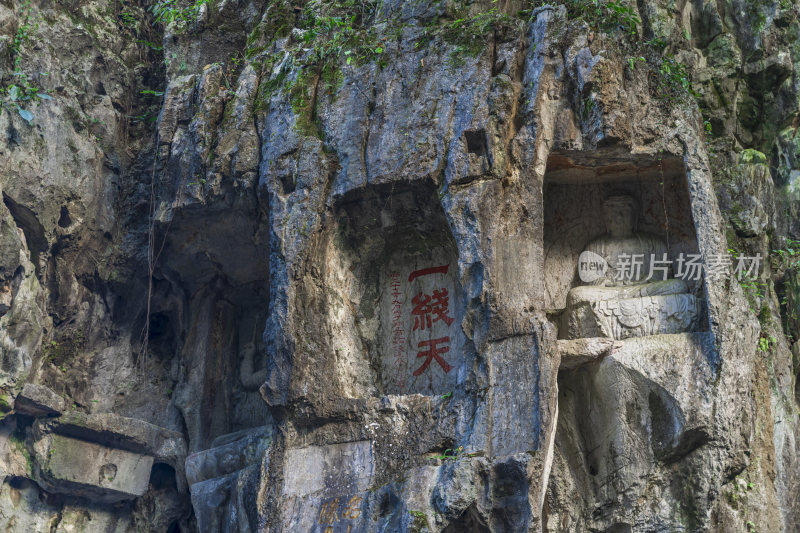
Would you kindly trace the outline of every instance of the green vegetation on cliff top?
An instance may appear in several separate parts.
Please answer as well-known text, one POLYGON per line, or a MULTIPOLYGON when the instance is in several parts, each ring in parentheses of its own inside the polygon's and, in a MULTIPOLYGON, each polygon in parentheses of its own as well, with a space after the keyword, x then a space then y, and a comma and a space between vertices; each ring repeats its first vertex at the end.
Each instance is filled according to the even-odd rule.
MULTIPOLYGON (((13 70, 9 81, 4 79, 0 85, 0 114, 3 109, 16 112, 30 124, 34 117, 33 112, 26 107, 28 103, 51 98, 48 94, 39 88, 36 84, 22 68, 21 48, 28 42, 31 33, 37 29, 37 24, 32 20, 30 0, 25 0, 20 7, 19 23, 15 34, 9 48, 11 58, 13 62, 13 70)), ((44 76, 46 72, 38 74, 44 76)))

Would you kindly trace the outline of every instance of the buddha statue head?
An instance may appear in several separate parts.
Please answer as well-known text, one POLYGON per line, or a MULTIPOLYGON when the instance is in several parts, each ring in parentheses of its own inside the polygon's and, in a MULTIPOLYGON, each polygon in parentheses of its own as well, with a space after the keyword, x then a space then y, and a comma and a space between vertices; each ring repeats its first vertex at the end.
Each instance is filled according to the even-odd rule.
POLYGON ((612 194, 603 202, 603 215, 607 231, 610 237, 615 238, 624 238, 629 237, 634 234, 636 227, 638 207, 634 198, 626 194, 612 194))
POLYGON ((651 281, 651 261, 655 258, 660 260, 669 251, 666 241, 662 238, 651 234, 638 232, 638 203, 632 196, 624 193, 612 193, 603 203, 603 217, 607 231, 590 241, 583 251, 595 254, 586 256, 590 265, 599 261, 594 255, 600 256, 607 266, 600 276, 600 270, 588 276, 581 271, 581 280, 592 285, 602 285, 606 287, 625 286, 645 283, 651 281))

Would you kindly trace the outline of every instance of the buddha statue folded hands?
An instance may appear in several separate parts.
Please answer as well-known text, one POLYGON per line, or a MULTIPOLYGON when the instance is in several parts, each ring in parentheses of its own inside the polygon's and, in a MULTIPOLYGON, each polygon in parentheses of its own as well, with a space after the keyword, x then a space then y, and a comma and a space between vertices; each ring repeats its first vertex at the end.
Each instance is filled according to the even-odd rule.
POLYGON ((591 241, 581 255, 579 269, 589 265, 595 267, 589 276, 584 276, 585 270, 581 270, 581 279, 587 284, 571 289, 567 296, 567 338, 608 337, 618 339, 666 333, 676 333, 695 330, 698 314, 697 303, 684 280, 670 278, 671 271, 666 242, 657 236, 635 231, 636 203, 629 195, 610 196, 604 203, 603 208, 607 233, 591 241))

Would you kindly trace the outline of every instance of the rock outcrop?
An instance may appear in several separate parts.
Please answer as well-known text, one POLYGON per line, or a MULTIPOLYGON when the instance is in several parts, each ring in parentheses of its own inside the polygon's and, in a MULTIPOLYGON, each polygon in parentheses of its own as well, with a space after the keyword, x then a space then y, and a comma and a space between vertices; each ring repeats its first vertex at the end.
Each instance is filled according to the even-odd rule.
POLYGON ((0 1, 0 378, 0 529, 11 531, 530 532, 797 531, 800 526, 798 367, 800 328, 800 5, 796 0, 647 2, 395 1, 112 0, 0 1), (585 269, 606 268, 586 248, 605 233, 602 204, 607 196, 633 198, 633 225, 622 248, 635 258, 638 234, 664 248, 665 274, 684 281, 659 285, 637 273, 575 295, 585 269))

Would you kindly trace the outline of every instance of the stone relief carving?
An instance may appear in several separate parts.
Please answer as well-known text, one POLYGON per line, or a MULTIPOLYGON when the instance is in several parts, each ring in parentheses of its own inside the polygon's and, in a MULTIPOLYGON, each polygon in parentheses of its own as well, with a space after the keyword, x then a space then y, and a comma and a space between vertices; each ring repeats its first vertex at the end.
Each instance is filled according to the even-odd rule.
POLYGON ((262 369, 255 372, 255 363, 254 359, 258 352, 255 342, 252 340, 244 345, 240 350, 242 359, 239 376, 242 384, 245 390, 256 390, 267 380, 267 369, 262 369))
POLYGON ((566 319, 567 339, 606 337, 617 339, 691 331, 697 326, 698 305, 683 279, 669 279, 670 272, 668 260, 669 251, 665 239, 636 231, 637 208, 635 200, 627 195, 612 195, 603 204, 603 217, 608 233, 590 241, 581 257, 595 258, 597 264, 586 284, 571 289, 567 297, 566 319))

